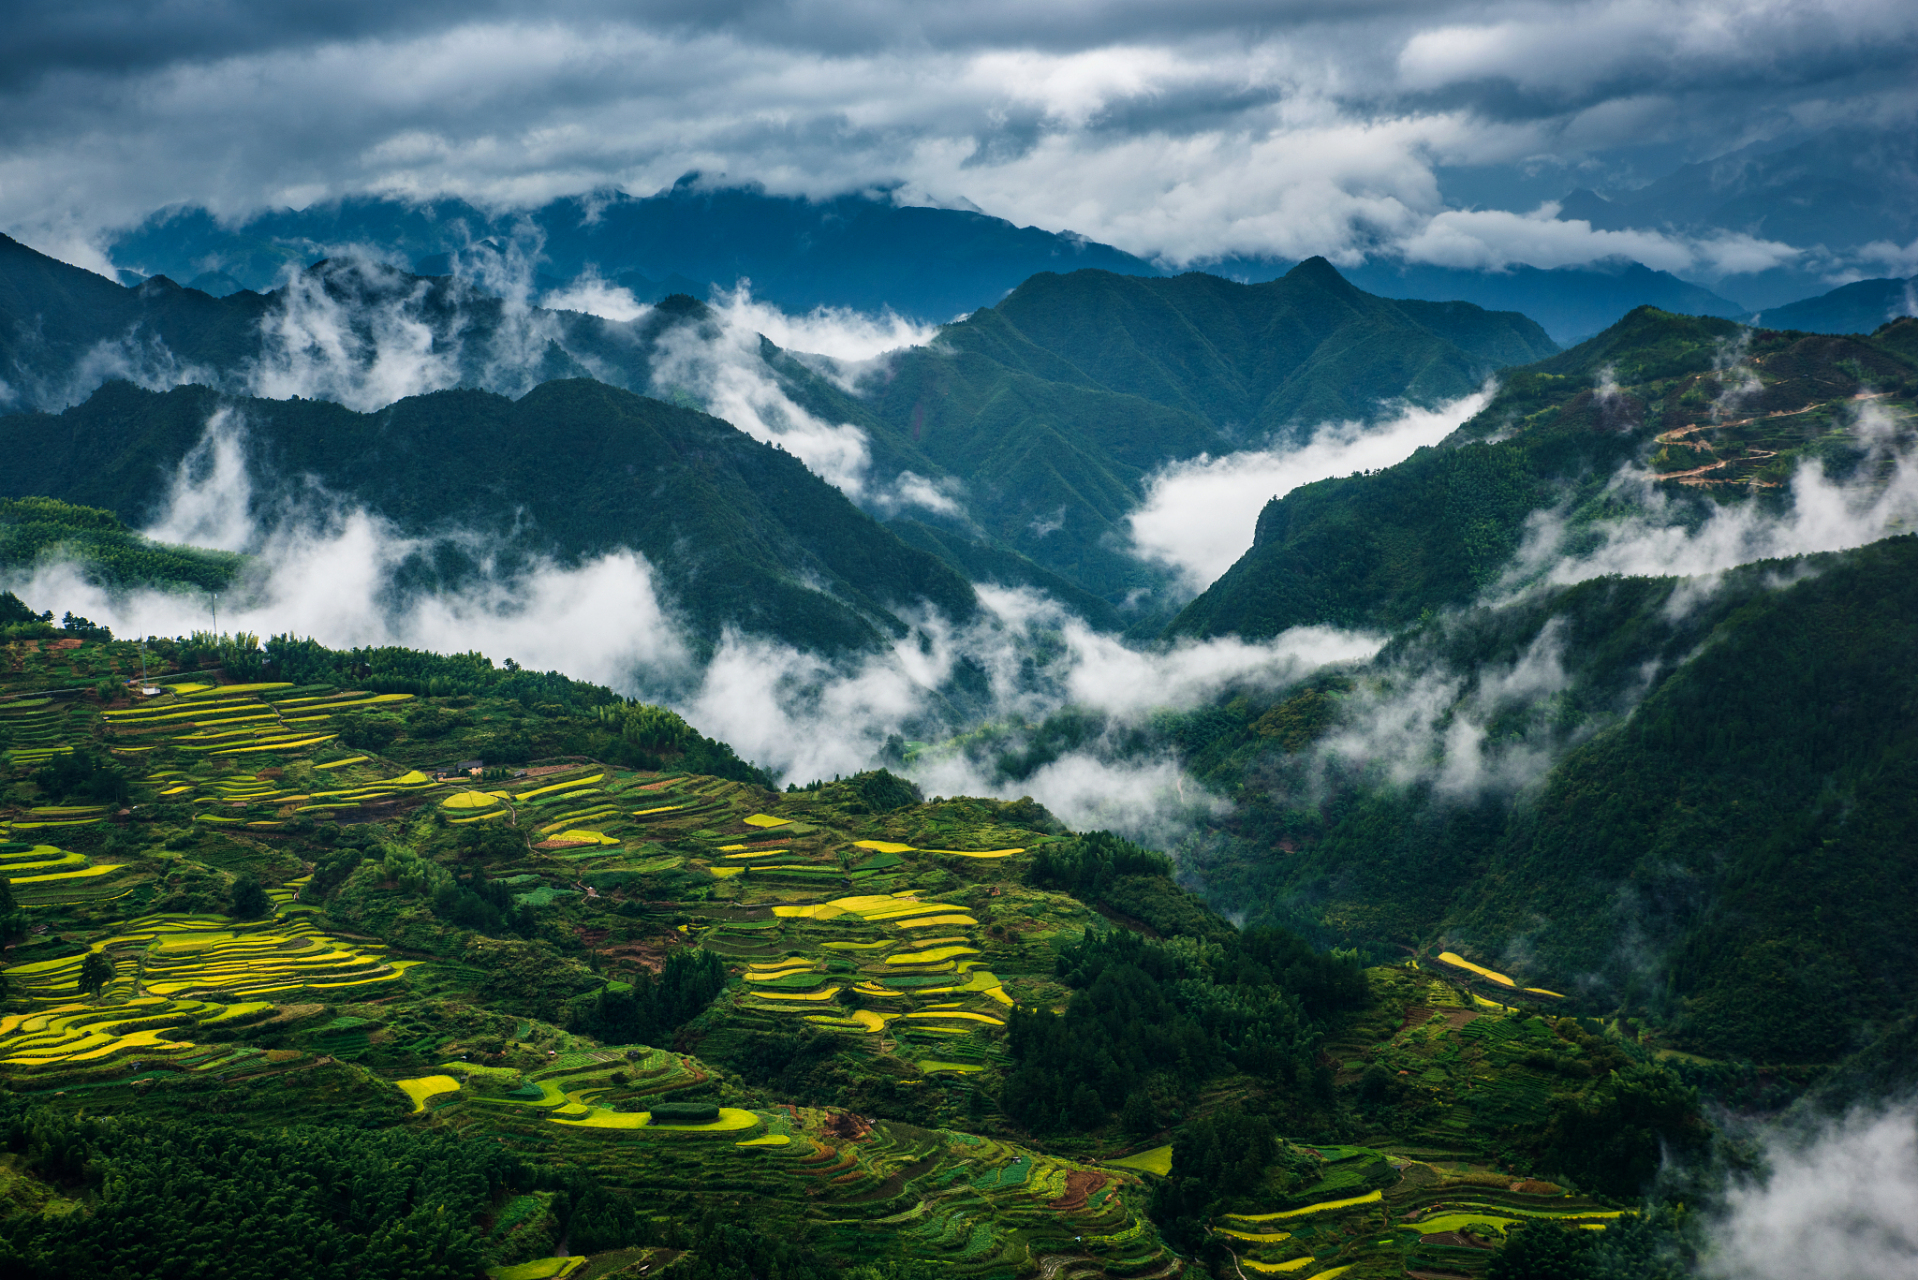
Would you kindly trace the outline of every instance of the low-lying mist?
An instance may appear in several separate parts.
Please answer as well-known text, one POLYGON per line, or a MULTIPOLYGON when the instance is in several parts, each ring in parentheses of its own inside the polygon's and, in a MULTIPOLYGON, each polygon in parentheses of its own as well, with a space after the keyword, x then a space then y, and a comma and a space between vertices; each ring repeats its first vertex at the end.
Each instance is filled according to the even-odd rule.
POLYGON ((1785 1123, 1760 1136, 1762 1173, 1732 1180, 1707 1228, 1701 1273, 1710 1280, 1909 1280, 1918 1269, 1918 1104, 1907 1102, 1857 1110, 1828 1123, 1806 1126, 1785 1123))
POLYGON ((935 743, 983 723, 1035 723, 1071 705, 1134 723, 1165 707, 1191 708, 1235 683, 1284 684, 1325 663, 1368 658, 1379 639, 1308 627, 1259 645, 1228 638, 1146 651, 1098 633, 1044 594, 983 586, 983 611, 963 626, 927 607, 914 615, 912 632, 884 651, 829 659, 760 637, 728 632, 710 654, 690 638, 645 556, 626 550, 567 565, 542 562, 505 568, 477 534, 464 539, 479 572, 455 589, 419 585, 404 568, 430 546, 378 516, 311 488, 299 502, 261 512, 246 468, 242 420, 223 409, 173 476, 163 509, 146 532, 161 540, 246 553, 252 559, 245 578, 222 596, 159 590, 109 592, 68 561, 45 564, 13 587, 37 607, 78 613, 125 635, 180 635, 203 629, 308 636, 334 646, 395 645, 487 655, 606 684, 623 693, 670 705, 784 782, 800 783, 889 763, 918 777, 930 792, 1035 796, 1072 825, 1111 826, 1166 842, 1220 803, 1186 778, 1170 755, 1118 762, 1088 750, 1014 786, 975 767, 960 753, 925 751, 906 769, 902 744, 935 743))
MULTIPOLYGON (((1458 797, 1518 793, 1542 777, 1564 753, 1655 685, 1650 669, 1597 718, 1564 721, 1555 709, 1576 680, 1562 631, 1545 624, 1520 652, 1488 665, 1459 666, 1440 642, 1379 653, 1385 637, 1312 626, 1257 644, 1226 637, 1165 647, 1122 643, 1037 591, 983 585, 981 614, 964 625, 922 608, 909 634, 883 651, 827 659, 762 637, 728 632, 715 649, 693 642, 646 557, 624 550, 573 563, 503 561, 484 537, 449 533, 480 571, 457 588, 422 586, 404 568, 428 549, 375 514, 314 490, 279 510, 257 511, 240 440, 245 424, 221 413, 180 467, 150 534, 162 540, 248 553, 254 565, 245 583, 217 603, 220 629, 307 635, 334 645, 395 644, 484 654, 566 673, 672 706, 786 782, 800 783, 888 763, 940 794, 1032 795, 1075 826, 1107 826, 1171 846, 1226 806, 1192 778, 1160 721, 1166 713, 1195 712, 1234 690, 1279 691, 1331 666, 1348 673, 1335 720, 1288 773, 1261 779, 1301 803, 1315 803, 1328 777, 1366 776, 1458 797), (1047 726, 1064 713, 1094 727, 1063 741, 1047 726)), ((1715 506, 1702 519, 1628 467, 1612 481, 1624 514, 1578 524, 1562 511, 1539 515, 1511 569, 1477 607, 1522 609, 1541 590, 1608 574, 1693 575, 1699 582, 1672 595, 1675 610, 1711 591, 1711 575, 1754 560, 1856 546, 1910 527, 1918 514, 1918 456, 1883 410, 1861 401, 1854 427, 1868 456, 1844 482, 1808 462, 1782 492, 1715 506)), ((1300 448, 1206 460, 1159 474, 1134 524, 1141 552, 1201 577, 1241 550, 1268 491, 1364 465, 1385 465, 1444 434, 1482 401, 1483 394, 1430 411, 1409 411, 1371 432, 1337 423, 1300 448)), ((716 308, 728 327, 664 361, 753 430, 794 442, 811 429, 823 457, 840 441, 841 484, 857 484, 858 444, 833 424, 771 413, 777 398, 741 370, 768 368, 746 357, 766 328, 839 354, 835 376, 857 379, 859 363, 901 336, 893 321, 835 315, 781 319, 740 289, 716 308)), ((213 624, 213 600, 158 591, 108 594, 70 565, 46 564, 18 588, 33 607, 75 611, 127 634, 181 634, 213 624)))
POLYGON ((1129 518, 1136 553, 1179 570, 1194 593, 1206 588, 1246 552, 1263 504, 1309 482, 1392 466, 1419 448, 1436 444, 1488 405, 1496 389, 1490 382, 1477 393, 1429 408, 1411 406, 1387 407, 1384 421, 1324 423, 1303 437, 1303 443, 1175 462, 1148 478, 1145 501, 1129 518))

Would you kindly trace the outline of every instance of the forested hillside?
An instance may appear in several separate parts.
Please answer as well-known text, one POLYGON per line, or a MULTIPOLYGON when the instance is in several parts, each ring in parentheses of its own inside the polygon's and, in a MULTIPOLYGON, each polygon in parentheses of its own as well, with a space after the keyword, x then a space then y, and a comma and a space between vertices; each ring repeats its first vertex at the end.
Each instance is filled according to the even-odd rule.
POLYGON ((1857 417, 1861 394, 1887 413, 1908 413, 1918 392, 1918 322, 1904 321, 1868 338, 1745 330, 1731 321, 1673 315, 1645 308, 1577 348, 1504 374, 1493 402, 1442 444, 1378 472, 1308 484, 1265 506, 1248 554, 1174 620, 1167 634, 1269 636, 1302 623, 1397 628, 1429 609, 1463 604, 1511 571, 1531 516, 1557 508, 1574 537, 1600 531, 1628 502, 1612 485, 1619 468, 1629 462, 1644 465, 1664 502, 1690 511, 1695 522, 1727 502, 1767 503, 1804 461, 1816 460, 1831 474, 1846 478, 1873 452, 1857 417))
POLYGON ((1496 369, 1554 351, 1543 331, 1522 316, 1459 304, 1389 301, 1351 287, 1321 258, 1266 284, 1245 285, 1198 273, 1154 280, 1091 270, 1033 277, 999 304, 943 329, 932 345, 899 354, 865 397, 830 400, 834 414, 923 459, 922 470, 961 478, 971 519, 993 540, 1113 603, 1160 584, 1160 571, 1130 555, 1126 517, 1143 498, 1145 477, 1169 462, 1300 438, 1325 421, 1370 420, 1398 400, 1428 405, 1470 394, 1496 369))
POLYGON ((47 494, 112 511, 133 524, 160 516, 174 475, 223 412, 244 449, 255 518, 267 527, 316 480, 333 497, 382 515, 408 535, 443 541, 414 556, 422 578, 456 583, 477 571, 476 553, 513 562, 546 555, 568 562, 629 547, 648 556, 676 612, 708 641, 730 624, 808 649, 862 649, 905 629, 895 611, 929 602, 959 620, 976 608, 970 585, 940 560, 900 542, 792 457, 704 414, 583 379, 550 382, 516 401, 482 391, 450 391, 403 399, 377 413, 361 414, 324 401, 240 399, 195 386, 157 394, 116 382, 62 415, 22 415, 0 421, 15 448, 0 485, 13 494, 47 494))

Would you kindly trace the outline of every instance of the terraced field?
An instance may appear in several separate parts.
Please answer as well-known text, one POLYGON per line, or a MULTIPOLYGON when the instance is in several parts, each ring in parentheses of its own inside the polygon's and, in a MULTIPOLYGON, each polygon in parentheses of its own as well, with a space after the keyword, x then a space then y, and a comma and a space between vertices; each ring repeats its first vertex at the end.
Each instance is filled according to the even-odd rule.
MULTIPOLYGON (((567 752, 473 767, 510 725, 580 723, 528 699, 480 700, 180 673, 132 706, 75 690, 52 696, 60 668, 44 664, 25 689, 0 675, 1 779, 16 787, 0 869, 28 924, 9 952, 0 1077, 37 1099, 161 1115, 303 1116, 469 1134, 546 1167, 577 1167, 642 1206, 658 1232, 716 1210, 791 1235, 839 1262, 908 1258, 974 1277, 1168 1277, 1186 1268, 1147 1214, 1154 1181, 1172 1174, 1177 1121, 1157 1132, 1025 1133, 1002 1112, 1013 1007, 1064 1008, 1058 949, 1110 924, 1080 900, 1026 883, 1035 858, 1066 835, 1043 814, 989 800, 870 802, 836 784, 783 793, 609 750, 612 761, 567 752), (588 1035, 602 999, 649 989, 675 956, 717 956, 720 991, 647 1045, 588 1035), (35 795, 27 779, 49 759, 91 752, 125 775, 126 806, 35 795), (234 918, 246 882, 258 882, 256 919, 234 918)), ((1233 1202, 1202 1225, 1237 1273, 1378 1280, 1413 1269, 1473 1275, 1505 1228, 1545 1216, 1599 1229, 1611 1210, 1517 1175, 1503 1182, 1472 1136, 1542 1121, 1560 1084, 1537 1062, 1564 1047, 1531 1011, 1557 1002, 1452 954, 1371 973, 1391 1025, 1354 1022, 1325 1046, 1347 1090, 1375 1063, 1399 1080, 1400 1104, 1360 1146, 1287 1149, 1315 1171, 1304 1184, 1233 1202)), ((519 1194, 490 1226, 492 1275, 633 1275, 675 1255, 637 1248, 563 1260, 547 1199, 519 1194)), ((1267 1087, 1232 1075, 1182 1102, 1200 1116, 1267 1087)), ((129 653, 63 659, 126 670, 129 653)))

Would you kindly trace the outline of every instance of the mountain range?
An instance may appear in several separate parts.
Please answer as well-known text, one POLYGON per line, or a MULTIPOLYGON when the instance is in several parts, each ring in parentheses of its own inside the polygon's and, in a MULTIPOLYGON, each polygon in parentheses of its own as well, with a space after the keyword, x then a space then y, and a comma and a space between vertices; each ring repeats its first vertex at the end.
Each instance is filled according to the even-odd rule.
MULTIPOLYGON (((293 219, 202 271, 274 271, 269 292, 115 283, 0 241, 0 575, 0 1000, 1 1259, 9 1275, 145 1274, 155 1256, 262 1278, 317 1264, 342 1277, 892 1280, 1292 1275, 1324 1279, 1673 1280, 1692 1273, 1754 1148, 1727 1114, 1800 1115, 1909 1097, 1918 997, 1910 919, 1918 904, 1918 319, 1890 318, 1834 335, 1639 304, 1567 350, 1523 313, 1370 293, 1321 258, 1259 283, 1163 273, 971 215, 848 197, 816 251, 782 258, 823 207, 785 201, 786 239, 751 240, 766 199, 686 185, 553 218, 549 262, 664 289, 679 263, 588 257, 624 237, 711 234, 712 262, 762 263, 789 298, 887 293, 908 249, 972 227, 978 243, 912 287, 980 290, 1022 252, 1038 264, 916 346, 857 363, 778 347, 714 302, 672 291, 628 321, 549 308, 436 261, 459 207, 341 206, 415 258, 292 253, 293 219), (248 591, 287 541, 323 537, 356 513, 394 555, 371 606, 508 594, 528 627, 629 628, 608 586, 562 623, 523 582, 635 552, 707 695, 683 700, 765 742, 834 734, 872 754, 852 776, 776 775, 725 734, 619 691, 486 655, 213 631, 130 640, 53 595, 248 591), (1484 405, 1434 447, 1273 496, 1230 570, 1190 601, 1130 546, 1127 523, 1167 465, 1277 449, 1476 393, 1484 405), (969 649, 1007 584, 1042 591, 1106 633, 1089 639, 1044 612, 969 649), (1058 815, 1091 792, 1130 833, 1071 829, 1058 815), (846 264, 863 235, 879 247, 869 276, 846 264)), ((1798 305, 1810 320, 1882 311, 1906 282, 1864 282, 1798 305)), ((327 610, 358 588, 319 569, 291 586, 327 610)), ((202 241, 234 234, 185 212, 148 230, 202 241)))
MULTIPOLYGON (((746 375, 770 385, 792 412, 858 431, 871 475, 850 478, 903 536, 969 576, 1045 588, 1102 626, 1125 626, 1117 606, 1143 591, 1160 610, 1168 574, 1130 553, 1126 517, 1143 499, 1147 477, 1168 463, 1279 441, 1298 441, 1321 421, 1366 420, 1394 403, 1433 404, 1467 395, 1497 368, 1538 358, 1554 345, 1525 317, 1458 304, 1384 300, 1355 289, 1321 259, 1253 287, 1200 274, 1155 280, 1087 269, 1032 277, 998 305, 942 328, 928 345, 893 353, 850 385, 812 358, 765 343, 737 358, 746 375), (954 495, 904 506, 884 498, 904 477, 954 495)), ((159 277, 124 288, 10 242, 0 245, 0 355, 16 402, 54 408, 81 398, 102 377, 117 375, 151 386, 203 381, 231 393, 331 395, 373 412, 400 390, 468 385, 520 396, 550 380, 582 376, 696 405, 714 392, 705 374, 683 375, 683 351, 717 351, 718 323, 706 305, 680 294, 628 322, 517 306, 452 277, 418 277, 354 259, 320 262, 271 295, 242 292, 218 299, 159 277)), ((106 506, 136 520, 129 492, 82 493, 53 472, 31 479, 20 469, 17 488, 106 506)), ((337 475, 338 493, 385 511, 355 472, 337 475)), ((175 431, 146 465, 173 466, 193 442, 175 431)), ((590 554, 589 541, 563 536, 553 548, 567 555, 590 554)), ((281 413, 256 403, 249 417, 281 413)))
MULTIPOLYGON (((691 176, 649 197, 608 190, 505 216, 450 198, 421 203, 367 198, 272 211, 229 224, 194 206, 163 210, 115 236, 105 248, 127 284, 158 274, 214 294, 275 289, 292 272, 328 256, 363 255, 421 275, 450 275, 458 257, 474 263, 519 254, 525 286, 543 295, 586 277, 629 289, 640 303, 683 292, 701 299, 749 280, 753 295, 793 312, 840 306, 940 323, 996 303, 1034 273, 1096 269, 1147 278, 1179 270, 1073 234, 1018 227, 974 210, 899 204, 893 193, 848 195, 818 202, 711 184, 691 176)), ((1342 269, 1358 287, 1386 297, 1474 303, 1487 309, 1523 311, 1562 345, 1584 340, 1641 304, 1684 313, 1738 317, 1804 297, 1820 285, 1818 273, 1793 266, 1738 279, 1735 298, 1628 259, 1546 269, 1517 263, 1491 271, 1441 266, 1378 254, 1342 269)), ((1736 188, 1771 212, 1783 207, 1850 208, 1846 246, 1893 235, 1902 222, 1885 209, 1864 218, 1839 195, 1850 178, 1839 172, 1807 178, 1798 162, 1759 154, 1685 170, 1619 204, 1582 190, 1562 201, 1561 219, 1584 219, 1600 230, 1631 226, 1695 236, 1764 232, 1764 225, 1699 193, 1736 188)), ((1260 282, 1285 274, 1297 262, 1230 255, 1194 266, 1231 279, 1260 282)), ((1842 242, 1795 238, 1821 229, 1793 223, 1773 231, 1793 244, 1842 242)))

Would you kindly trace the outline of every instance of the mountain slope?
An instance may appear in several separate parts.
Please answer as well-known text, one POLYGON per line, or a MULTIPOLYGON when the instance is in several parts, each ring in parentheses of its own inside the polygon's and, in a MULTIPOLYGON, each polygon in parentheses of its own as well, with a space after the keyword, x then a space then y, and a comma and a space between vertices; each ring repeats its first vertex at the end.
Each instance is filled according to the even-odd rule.
POLYGON ((269 518, 313 476, 331 493, 386 517, 411 536, 476 533, 510 557, 552 555, 568 561, 630 547, 650 558, 675 606, 707 641, 729 625, 820 651, 865 647, 907 630, 897 613, 926 601, 959 619, 976 607, 970 585, 937 559, 898 541, 787 453, 754 441, 719 420, 588 380, 549 382, 516 401, 484 391, 450 391, 403 399, 376 413, 359 414, 327 402, 228 398, 201 387, 154 393, 115 383, 63 415, 22 415, 0 420, 13 456, 2 483, 13 494, 39 493, 113 510, 135 525, 156 517, 170 478, 222 408, 241 419, 257 517, 269 518))
POLYGON ((1469 394, 1501 364, 1551 352, 1551 341, 1527 319, 1459 304, 1395 303, 1349 286, 1324 260, 1313 260, 1280 280, 1252 287, 1197 273, 1157 281, 1092 270, 1034 276, 1000 304, 944 328, 929 346, 896 354, 857 397, 820 391, 822 410, 862 426, 901 458, 915 452, 937 473, 963 480, 966 511, 989 538, 1113 603, 1166 586, 1166 573, 1131 556, 1126 518, 1144 496, 1146 479, 1166 463, 1289 438, 1320 422, 1370 418, 1391 400, 1432 403, 1469 394))
POLYGON ((1606 576, 1433 616, 1397 635, 1373 661, 1323 671, 1290 688, 1237 687, 1187 714, 1166 713, 1152 728, 1083 714, 988 740, 973 761, 1012 786, 1059 757, 1058 741, 1104 743, 1112 767, 1171 755, 1230 806, 1181 847, 1181 865, 1215 908, 1379 955, 1457 956, 1507 976, 1482 986, 1498 1000, 1533 997, 1583 1015, 1637 1018, 1656 1044, 1703 1056, 1685 1069, 1695 1083, 1744 1081, 1739 1063, 1832 1063, 1918 1006, 1918 951, 1900 922, 1918 908, 1918 810, 1911 801, 1918 775, 1918 536, 1904 534, 1844 552, 1762 562, 1699 578, 1606 576))
POLYGON ((1712 1051, 1761 1060, 1831 1061, 1852 1049, 1859 1026, 1909 1013, 1918 997, 1918 946, 1901 923, 1918 911, 1918 865, 1908 855, 1918 822, 1918 539, 1909 535, 1811 564, 1806 581, 1752 598, 1707 635, 1701 652, 1668 679, 1622 725, 1569 755, 1533 802, 1519 804, 1478 885, 1462 895, 1452 932, 1498 955, 1522 936, 1540 972, 1599 973, 1649 1006, 1670 995, 1677 1034, 1712 1051), (1633 951, 1642 947, 1670 963, 1669 972, 1633 951))
POLYGON ((1838 469, 1857 465, 1864 449, 1851 425, 1852 397, 1865 387, 1888 392, 1886 408, 1909 407, 1918 386, 1918 366, 1904 324, 1870 339, 1768 332, 1753 335, 1727 320, 1675 316, 1645 307, 1579 347, 1506 375, 1494 401, 1443 444, 1380 472, 1304 485, 1263 509, 1252 550, 1172 622, 1167 634, 1270 636, 1296 624, 1401 627, 1429 608, 1461 604, 1507 572, 1533 512, 1564 504, 1574 527, 1605 515, 1606 488, 1621 463, 1642 459, 1670 503, 1705 503, 1707 493, 1736 501, 1734 483, 1778 486, 1804 457, 1818 457, 1838 469))
POLYGON ((1693 1150, 1706 1132, 1696 1106, 1640 1045, 1534 1010, 1478 1007, 1463 979, 1322 953, 1282 930, 1235 928, 1177 885, 1170 859, 1102 832, 1073 835, 1031 800, 925 799, 884 771, 783 793, 674 713, 553 673, 396 648, 338 651, 287 636, 103 641, 27 621, 8 633, 32 656, 0 671, 0 796, 20 838, 0 843, 0 930, 8 938, 0 1114, 15 1137, 0 1242, 11 1277, 140 1273, 152 1256, 217 1251, 223 1275, 327 1274, 415 1280, 554 1275, 859 1276, 1171 1275, 1190 1266, 1174 1250, 1272 1274, 1350 1268, 1382 1277, 1485 1253, 1429 1238, 1434 1207, 1502 1224, 1540 1212, 1601 1230, 1618 1216, 1592 1197, 1635 1197, 1667 1149, 1693 1150), (145 663, 154 693, 133 703, 109 674, 145 663), (1444 1135, 1447 1177, 1401 1159, 1444 1135), (1580 1195, 1513 1177, 1562 1169, 1588 1191, 1580 1195))
POLYGON ((1771 308, 1752 318, 1753 322, 1776 328, 1825 333, 1870 333, 1894 319, 1918 315, 1918 278, 1861 280, 1840 287, 1828 293, 1771 308))
MULTIPOLYGON (((1034 276, 992 310, 1018 335, 1097 386, 1194 413, 1221 429, 1260 437, 1301 422, 1369 417, 1381 402, 1399 397, 1425 404, 1466 394, 1493 368, 1535 360, 1555 350, 1542 331, 1522 315, 1490 314, 1471 306, 1391 302, 1354 288, 1323 258, 1314 258, 1267 284, 1246 286, 1201 272, 1155 281, 1096 272, 1034 276)), ((945 330, 946 341, 966 349, 991 349, 985 336, 961 324, 945 330)))

